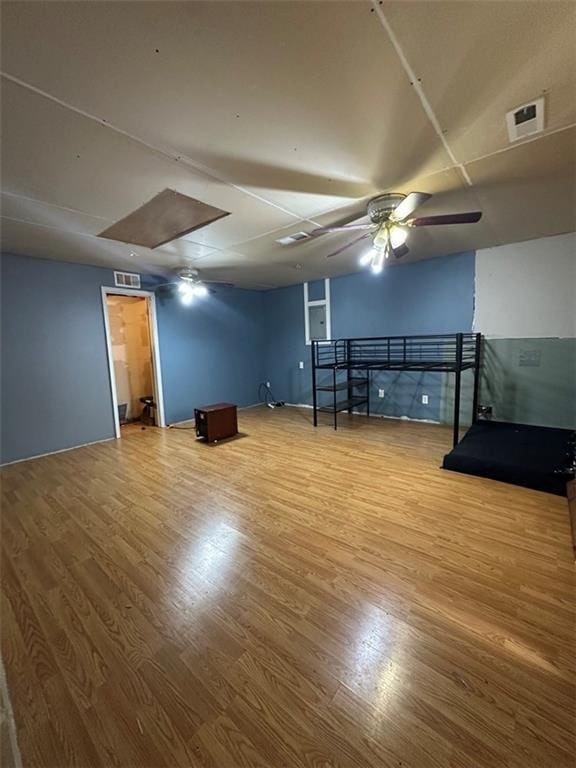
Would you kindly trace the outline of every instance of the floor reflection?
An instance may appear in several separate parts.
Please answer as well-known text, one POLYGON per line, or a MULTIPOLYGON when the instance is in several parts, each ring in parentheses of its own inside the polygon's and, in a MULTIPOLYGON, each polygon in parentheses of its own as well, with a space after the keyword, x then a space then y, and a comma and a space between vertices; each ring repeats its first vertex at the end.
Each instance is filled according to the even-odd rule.
POLYGON ((207 523, 196 532, 194 539, 184 553, 179 563, 179 571, 195 604, 200 596, 204 599, 213 599, 219 595, 228 587, 233 579, 237 562, 237 549, 242 533, 222 520, 215 520, 207 523))
POLYGON ((406 637, 397 619, 376 606, 368 605, 364 608, 362 621, 359 623, 355 638, 352 663, 357 683, 369 698, 376 711, 383 715, 394 702, 395 695, 402 681, 402 669, 398 661, 405 648, 406 637))

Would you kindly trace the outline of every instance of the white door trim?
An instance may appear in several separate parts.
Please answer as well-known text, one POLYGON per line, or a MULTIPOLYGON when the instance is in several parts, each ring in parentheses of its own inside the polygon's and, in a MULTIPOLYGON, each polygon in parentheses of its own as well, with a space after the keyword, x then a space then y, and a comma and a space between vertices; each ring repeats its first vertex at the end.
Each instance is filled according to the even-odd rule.
POLYGON ((106 298, 109 295, 137 296, 147 298, 148 304, 149 327, 151 340, 153 376, 157 411, 158 426, 162 427, 166 426, 165 418, 158 331, 155 294, 150 291, 131 289, 126 289, 115 287, 101 286, 103 316, 105 329, 109 375, 116 438, 120 438, 121 434, 118 412, 118 407, 112 349, 110 328, 106 298))

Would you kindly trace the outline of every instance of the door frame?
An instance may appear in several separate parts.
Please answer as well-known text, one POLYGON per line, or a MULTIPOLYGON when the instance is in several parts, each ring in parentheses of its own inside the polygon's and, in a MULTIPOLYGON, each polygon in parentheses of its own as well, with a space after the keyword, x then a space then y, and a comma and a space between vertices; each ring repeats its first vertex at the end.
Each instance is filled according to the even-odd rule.
POLYGON ((121 432, 118 411, 118 406, 110 326, 107 303, 107 296, 112 295, 131 296, 141 297, 147 299, 149 329, 151 344, 152 370, 154 386, 154 396, 156 400, 157 426, 166 427, 165 417, 158 330, 155 294, 150 291, 131 289, 126 289, 109 286, 101 286, 101 293, 107 352, 108 367, 116 438, 121 438, 121 432))

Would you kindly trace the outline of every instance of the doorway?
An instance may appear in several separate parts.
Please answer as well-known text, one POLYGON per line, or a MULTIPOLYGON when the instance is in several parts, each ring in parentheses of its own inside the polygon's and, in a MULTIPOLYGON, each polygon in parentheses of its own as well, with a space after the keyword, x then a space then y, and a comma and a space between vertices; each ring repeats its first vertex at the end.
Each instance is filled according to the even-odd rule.
POLYGON ((102 294, 108 353, 108 359, 116 438, 128 434, 141 426, 165 426, 160 372, 154 296, 151 292, 103 288, 102 294))

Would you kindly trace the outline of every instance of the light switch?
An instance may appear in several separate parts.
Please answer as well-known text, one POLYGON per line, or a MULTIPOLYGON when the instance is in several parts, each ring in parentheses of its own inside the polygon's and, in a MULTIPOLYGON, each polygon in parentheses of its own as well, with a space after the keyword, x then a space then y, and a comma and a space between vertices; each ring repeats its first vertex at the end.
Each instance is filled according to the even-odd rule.
POLYGON ((299 362, 299 367, 300 369, 304 369, 304 362, 302 361, 299 362))

